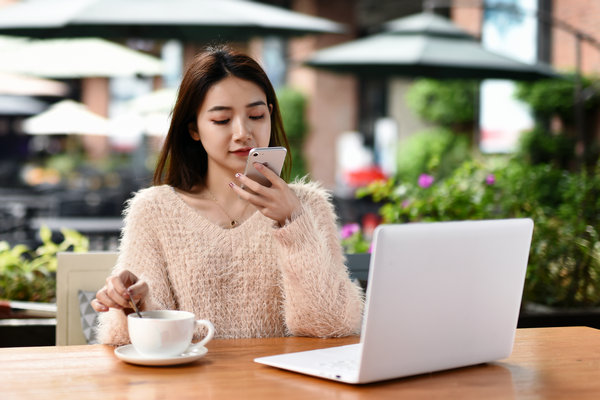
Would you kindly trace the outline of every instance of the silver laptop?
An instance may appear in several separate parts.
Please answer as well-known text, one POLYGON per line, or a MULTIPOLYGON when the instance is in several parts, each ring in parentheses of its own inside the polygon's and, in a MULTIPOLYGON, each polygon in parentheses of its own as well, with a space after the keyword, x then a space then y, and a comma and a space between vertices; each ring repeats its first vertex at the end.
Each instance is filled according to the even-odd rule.
POLYGON ((366 296, 366 303, 360 343, 344 346, 256 358, 255 362, 297 372, 349 383, 366 383, 409 376, 488 362, 508 357, 511 353, 517 324, 534 222, 529 219, 508 219, 502 220, 447 222, 380 225, 375 231, 366 296))

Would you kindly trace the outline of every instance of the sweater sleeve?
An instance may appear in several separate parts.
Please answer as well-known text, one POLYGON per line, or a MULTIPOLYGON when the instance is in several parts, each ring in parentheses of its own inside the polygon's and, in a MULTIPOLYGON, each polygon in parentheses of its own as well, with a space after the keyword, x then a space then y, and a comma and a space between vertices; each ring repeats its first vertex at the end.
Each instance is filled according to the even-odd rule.
MULTIPOLYGON (((148 284, 149 290, 148 296, 140 305, 140 310, 165 309, 175 309, 175 303, 171 292, 166 269, 166 265, 160 243, 154 229, 158 218, 157 202, 148 198, 148 192, 140 191, 127 205, 124 212, 125 217, 117 262, 113 270, 113 274, 126 268, 148 284)), ((120 345, 129 343, 126 315, 122 310, 112 309, 99 315, 98 332, 99 341, 104 344, 120 345)))
POLYGON ((307 189, 306 193, 298 193, 303 207, 284 227, 275 230, 274 235, 279 245, 281 258, 282 280, 284 299, 284 316, 289 334, 301 336, 332 337, 356 334, 360 332, 364 299, 362 289, 351 280, 346 266, 337 229, 335 213, 328 194, 314 184, 303 184, 307 189))

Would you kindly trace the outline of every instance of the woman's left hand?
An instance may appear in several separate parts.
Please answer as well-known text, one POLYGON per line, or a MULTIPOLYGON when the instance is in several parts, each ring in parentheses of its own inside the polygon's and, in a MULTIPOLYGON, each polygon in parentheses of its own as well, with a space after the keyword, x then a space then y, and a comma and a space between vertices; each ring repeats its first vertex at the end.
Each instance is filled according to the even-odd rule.
POLYGON ((235 174, 238 181, 251 191, 243 189, 231 181, 230 187, 243 199, 255 206, 263 215, 278 222, 279 226, 284 226, 286 221, 291 219, 291 215, 299 209, 301 205, 299 200, 295 193, 289 188, 288 184, 270 169, 259 163, 254 163, 255 168, 271 182, 271 187, 265 186, 249 178, 242 174, 235 174))

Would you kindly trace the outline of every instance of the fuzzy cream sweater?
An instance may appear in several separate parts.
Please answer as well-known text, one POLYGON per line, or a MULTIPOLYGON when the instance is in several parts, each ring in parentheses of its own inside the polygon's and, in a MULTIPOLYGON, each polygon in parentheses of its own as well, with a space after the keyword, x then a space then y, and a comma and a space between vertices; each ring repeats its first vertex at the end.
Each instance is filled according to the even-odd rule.
MULTIPOLYGON (((315 183, 296 183, 290 185, 301 201, 301 210, 283 228, 276 227, 273 221, 257 212, 235 229, 224 229, 208 220, 182 200, 171 186, 156 186, 141 190, 131 199, 125 211, 125 226, 122 234, 119 258, 114 270, 128 269, 147 282, 151 290, 141 309, 179 309, 193 312, 197 318, 210 320, 215 326, 215 337, 226 338, 272 337, 289 335, 326 337, 356 334, 360 331, 364 298, 361 288, 351 281, 345 266, 336 224, 336 218, 328 193, 315 183)), ((126 318, 122 311, 112 309, 99 316, 98 337, 102 343, 119 345, 129 343, 126 318)))

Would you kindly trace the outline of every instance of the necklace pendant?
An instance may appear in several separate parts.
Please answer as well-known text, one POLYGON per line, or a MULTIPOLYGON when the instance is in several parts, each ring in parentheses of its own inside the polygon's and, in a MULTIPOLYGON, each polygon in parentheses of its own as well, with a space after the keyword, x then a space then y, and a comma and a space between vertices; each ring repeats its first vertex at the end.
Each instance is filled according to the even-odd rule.
MULTIPOLYGON (((233 228, 239 225, 238 221, 232 218, 227 211, 218 201, 208 188, 206 188, 206 189, 208 196, 227 217, 230 221, 230 228, 233 228)), ((243 218, 245 212, 248 205, 248 203, 246 203, 244 207, 240 216, 240 218, 243 218)))

